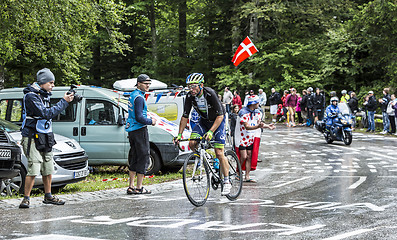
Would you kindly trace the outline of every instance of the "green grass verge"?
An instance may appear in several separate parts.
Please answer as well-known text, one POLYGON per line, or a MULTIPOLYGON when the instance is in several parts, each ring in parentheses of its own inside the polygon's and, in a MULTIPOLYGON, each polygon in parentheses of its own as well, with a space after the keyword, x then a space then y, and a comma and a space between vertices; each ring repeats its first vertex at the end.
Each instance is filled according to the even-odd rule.
MULTIPOLYGON (((89 175, 85 180, 75 183, 66 185, 63 189, 52 188, 53 193, 58 195, 75 193, 80 192, 90 192, 109 189, 120 188, 128 188, 129 181, 128 168, 122 168, 115 166, 103 166, 99 167, 95 167, 94 172, 89 175)), ((150 176, 145 176, 143 183, 144 186, 161 183, 177 180, 182 178, 182 170, 176 173, 172 173, 162 174, 150 176)), ((32 190, 31 196, 34 197, 39 196, 43 196, 44 194, 43 190, 36 188, 32 190)), ((18 198, 22 197, 17 195, 18 196, 10 196, 4 197, 0 196, 0 200, 5 199, 18 198)), ((135 183, 136 185, 136 178, 135 183)))

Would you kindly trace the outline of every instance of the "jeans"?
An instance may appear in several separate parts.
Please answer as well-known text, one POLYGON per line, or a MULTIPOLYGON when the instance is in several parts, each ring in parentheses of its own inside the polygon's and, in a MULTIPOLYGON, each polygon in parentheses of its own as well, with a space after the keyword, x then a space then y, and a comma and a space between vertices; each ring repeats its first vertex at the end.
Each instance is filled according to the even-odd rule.
POLYGON ((231 110, 231 104, 226 104, 226 111, 230 116, 231 110))
POLYGON ((390 133, 394 133, 392 134, 396 133, 396 120, 395 116, 390 116, 389 114, 389 117, 391 129, 390 133))
POLYGON ((374 119, 375 111, 368 111, 368 130, 376 131, 375 130, 375 123, 374 119))
POLYGON ((389 132, 390 124, 390 122, 388 114, 386 112, 382 112, 383 124, 383 131, 389 132))

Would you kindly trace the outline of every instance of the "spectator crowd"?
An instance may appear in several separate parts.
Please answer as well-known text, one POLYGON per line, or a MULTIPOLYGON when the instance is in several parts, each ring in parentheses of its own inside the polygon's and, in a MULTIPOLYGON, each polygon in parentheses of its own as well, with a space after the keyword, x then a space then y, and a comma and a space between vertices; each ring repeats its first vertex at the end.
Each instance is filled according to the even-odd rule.
MULTIPOLYGON (((271 92, 268 97, 263 89, 259 89, 256 95, 260 98, 258 108, 262 114, 262 119, 265 119, 265 115, 266 109, 270 109, 269 113, 271 116, 272 123, 285 123, 287 127, 293 127, 300 126, 313 127, 316 121, 323 120, 325 109, 328 104, 327 98, 337 97, 340 103, 346 103, 349 107, 354 117, 361 117, 361 123, 367 132, 375 132, 375 115, 377 111, 382 115, 383 128, 380 131, 381 134, 396 134, 396 121, 397 115, 394 113, 397 108, 395 94, 390 94, 390 88, 384 88, 382 93, 378 99, 373 91, 369 91, 362 99, 362 104, 359 104, 359 99, 354 91, 341 90, 339 97, 336 91, 331 91, 328 97, 323 89, 309 87, 300 93, 294 88, 284 90, 281 95, 275 88, 271 88, 271 92), (267 103, 270 107, 265 107, 267 103)), ((231 119, 239 113, 237 112, 247 105, 249 97, 255 95, 255 91, 251 90, 245 91, 245 96, 240 96, 239 90, 234 90, 232 94, 229 88, 226 86, 223 97, 223 102, 231 119)), ((355 129, 358 124, 354 120, 352 128, 355 129)))

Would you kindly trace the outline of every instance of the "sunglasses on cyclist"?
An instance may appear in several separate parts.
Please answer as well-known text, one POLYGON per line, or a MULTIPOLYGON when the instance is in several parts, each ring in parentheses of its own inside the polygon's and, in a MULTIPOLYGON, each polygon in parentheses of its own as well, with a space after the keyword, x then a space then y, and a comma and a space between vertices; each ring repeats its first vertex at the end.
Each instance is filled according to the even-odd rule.
POLYGON ((193 89, 198 87, 200 85, 198 84, 192 84, 188 86, 189 89, 193 89))

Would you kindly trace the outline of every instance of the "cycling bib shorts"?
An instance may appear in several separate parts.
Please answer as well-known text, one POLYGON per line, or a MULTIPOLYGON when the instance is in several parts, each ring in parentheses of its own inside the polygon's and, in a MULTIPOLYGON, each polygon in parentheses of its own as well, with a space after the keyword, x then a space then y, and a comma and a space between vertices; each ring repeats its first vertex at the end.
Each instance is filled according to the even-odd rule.
MULTIPOLYGON (((208 131, 212 126, 214 122, 209 121, 204 119, 201 119, 195 126, 192 131, 190 138, 194 138, 203 137, 205 133, 209 132, 208 131)), ((225 118, 224 118, 219 126, 214 133, 212 141, 213 140, 215 141, 214 146, 214 148, 224 148, 226 138, 225 123, 225 118)))

